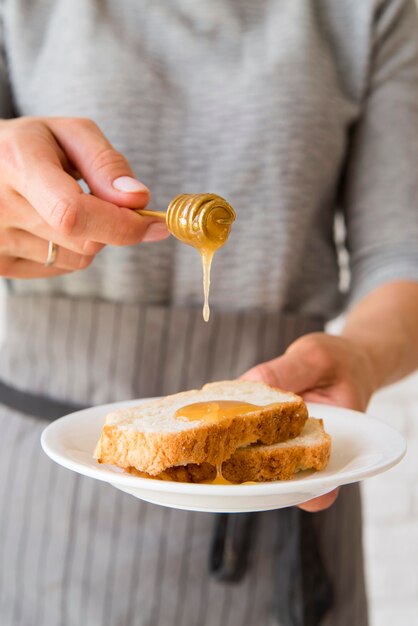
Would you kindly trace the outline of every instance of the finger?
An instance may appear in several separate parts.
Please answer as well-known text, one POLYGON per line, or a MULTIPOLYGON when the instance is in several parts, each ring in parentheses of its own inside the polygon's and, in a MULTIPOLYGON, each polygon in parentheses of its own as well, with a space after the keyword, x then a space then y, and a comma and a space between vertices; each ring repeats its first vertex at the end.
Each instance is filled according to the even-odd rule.
POLYGON ((303 359, 297 353, 287 352, 282 356, 267 362, 262 363, 252 368, 240 377, 245 380, 262 381, 270 385, 298 393, 314 387, 318 383, 319 373, 315 367, 313 367, 303 359))
POLYGON ((69 273, 72 270, 67 270, 53 266, 54 267, 46 267, 42 264, 27 260, 9 257, 0 257, 0 274, 3 278, 12 279, 48 278, 69 273))
POLYGON ((3 232, 3 236, 0 235, 0 249, 10 249, 8 242, 13 230, 22 230, 22 225, 24 225, 24 230, 46 241, 54 241, 57 245, 82 255, 92 256, 95 255, 103 249, 104 245, 86 239, 82 237, 67 237, 51 227, 25 199, 15 192, 10 192, 1 198, 0 205, 3 209, 8 208, 2 211, 3 216, 7 215, 7 222, 2 225, 8 226, 8 230, 3 232), (6 243, 1 243, 5 240, 6 243))
MULTIPOLYGON (((45 240, 35 236, 25 231, 19 230, 10 230, 7 234, 7 238, 0 239, 0 254, 5 257, 27 260, 42 264, 46 263, 48 256, 49 243, 45 240)), ((83 269, 89 266, 93 260, 95 256, 86 255, 82 255, 58 245, 54 267, 57 268, 72 271, 83 269)))
POLYGON ((147 187, 135 177, 131 167, 125 157, 113 147, 97 125, 92 120, 80 118, 48 118, 47 124, 72 164, 76 167, 88 185, 94 195, 117 205, 132 208, 144 208, 148 202, 150 193, 147 187))
MULTIPOLYGON (((130 210, 84 193, 75 180, 63 170, 55 140, 49 132, 43 133, 39 131, 26 136, 21 130, 19 135, 3 140, 2 148, 6 153, 10 153, 10 158, 4 162, 3 175, 7 177, 8 185, 24 197, 45 220, 53 228, 64 236, 79 237, 101 243, 119 245, 128 245, 137 243, 142 240, 149 225, 160 220, 147 217, 142 217, 130 210)), ((167 237, 169 232, 161 226, 159 239, 167 237)), ((154 232, 153 240, 158 239, 154 232)))
MULTIPOLYGON (((84 194, 76 181, 63 171, 61 165, 54 162, 56 158, 51 148, 50 159, 40 162, 34 159, 30 152, 26 153, 24 157, 27 163, 28 179, 23 185, 22 180, 17 181, 16 188, 54 230, 63 236, 80 238, 105 244, 122 245, 132 245, 142 240, 149 226, 156 221, 152 218, 140 216, 130 209, 121 207, 88 194, 84 194)), ((166 238, 169 234, 165 225, 161 225, 159 233, 153 240, 166 238)))
POLYGON ((309 512, 317 512, 328 508, 333 505, 337 498, 339 492, 339 488, 338 488, 322 496, 317 497, 297 506, 303 510, 309 512))

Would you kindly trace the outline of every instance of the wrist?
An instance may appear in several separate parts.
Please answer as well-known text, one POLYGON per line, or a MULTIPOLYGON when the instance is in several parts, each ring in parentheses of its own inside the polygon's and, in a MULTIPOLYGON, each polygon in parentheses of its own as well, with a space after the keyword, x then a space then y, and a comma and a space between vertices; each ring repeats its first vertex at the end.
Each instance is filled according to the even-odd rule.
POLYGON ((385 386, 389 381, 390 373, 397 369, 397 351, 394 346, 392 336, 392 349, 388 354, 385 348, 385 345, 380 336, 376 336, 368 330, 356 331, 348 327, 342 331, 342 337, 349 341, 359 356, 361 376, 365 376, 371 387, 371 394, 385 386))
POLYGON ((418 327, 416 323, 418 312, 418 283, 410 281, 393 281, 377 288, 364 298, 347 314, 346 323, 342 335, 352 341, 365 351, 371 364, 375 390, 401 379, 418 367, 418 352, 416 348, 418 340, 418 327))

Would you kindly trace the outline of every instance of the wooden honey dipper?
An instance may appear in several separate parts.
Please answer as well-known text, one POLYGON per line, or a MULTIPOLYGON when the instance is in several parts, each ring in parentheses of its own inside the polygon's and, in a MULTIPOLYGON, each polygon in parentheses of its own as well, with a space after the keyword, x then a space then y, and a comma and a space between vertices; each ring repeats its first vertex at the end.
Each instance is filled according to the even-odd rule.
POLYGON ((149 217, 157 216, 165 219, 167 227, 171 234, 181 241, 196 248, 201 254, 203 269, 205 302, 204 300, 203 317, 206 322, 209 318, 209 308, 208 301, 210 281, 210 270, 214 252, 225 244, 230 232, 231 226, 236 216, 234 210, 228 202, 219 195, 206 193, 204 194, 183 194, 176 197, 171 201, 166 212, 159 212, 147 210, 135 210, 139 215, 149 217))

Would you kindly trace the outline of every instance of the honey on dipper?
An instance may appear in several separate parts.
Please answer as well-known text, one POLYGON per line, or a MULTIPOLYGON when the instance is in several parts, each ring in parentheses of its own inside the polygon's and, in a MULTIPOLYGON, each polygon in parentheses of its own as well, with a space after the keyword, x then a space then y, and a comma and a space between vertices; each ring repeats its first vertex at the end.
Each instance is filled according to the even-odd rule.
POLYGON ((203 268, 203 278, 204 298, 203 319, 208 322, 210 313, 209 306, 210 271, 214 253, 225 244, 228 238, 232 224, 236 217, 233 208, 226 200, 215 194, 202 193, 204 194, 182 194, 171 200, 166 213, 143 210, 135 211, 142 216, 156 216, 163 217, 171 234, 181 241, 197 249, 201 255, 203 268))

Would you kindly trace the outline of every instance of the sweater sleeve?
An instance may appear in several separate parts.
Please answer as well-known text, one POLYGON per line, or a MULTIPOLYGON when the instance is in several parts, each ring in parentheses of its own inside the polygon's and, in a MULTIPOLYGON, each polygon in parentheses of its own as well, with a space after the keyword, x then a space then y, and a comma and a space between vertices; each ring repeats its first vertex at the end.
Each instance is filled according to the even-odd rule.
POLYGON ((0 0, 0 118, 6 119, 14 117, 14 110, 12 92, 8 72, 4 22, 5 0, 0 0))
POLYGON ((381 284, 394 280, 418 280, 418 18, 414 0, 386 0, 381 2, 374 17, 368 84, 365 92, 361 116, 352 130, 348 158, 344 178, 342 204, 345 213, 347 245, 350 258, 351 284, 347 302, 351 305, 381 284))

